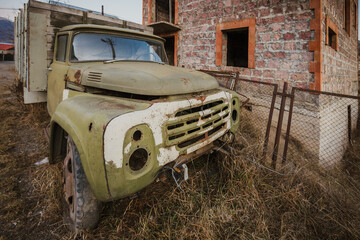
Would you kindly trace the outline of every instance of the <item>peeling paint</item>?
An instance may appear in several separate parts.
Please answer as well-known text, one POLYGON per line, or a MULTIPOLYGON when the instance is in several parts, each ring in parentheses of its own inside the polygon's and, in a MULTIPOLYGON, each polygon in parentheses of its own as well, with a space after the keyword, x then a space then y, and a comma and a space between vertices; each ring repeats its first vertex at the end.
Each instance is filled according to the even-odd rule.
MULTIPOLYGON (((106 163, 113 159, 117 168, 122 168, 123 162, 123 154, 125 134, 131 128, 137 125, 143 124, 147 124, 153 133, 156 147, 164 142, 162 132, 164 124, 168 121, 176 120, 176 117, 169 117, 180 109, 198 105, 216 100, 223 99, 227 102, 231 102, 232 94, 222 91, 208 96, 207 95, 205 103, 196 98, 179 101, 169 102, 157 102, 145 110, 132 112, 119 116, 110 121, 107 126, 104 135, 104 155, 106 163)), ((157 159, 160 165, 162 166, 174 160, 181 154, 174 146, 166 148, 160 148, 157 159)), ((208 138, 204 141, 188 149, 186 154, 188 154, 204 146, 223 134, 228 129, 231 127, 230 120, 228 120, 225 129, 220 131, 222 134, 217 133, 210 138, 208 138)), ((210 111, 204 110, 203 113, 208 114, 212 112, 210 111)))
POLYGON ((68 89, 64 89, 63 92, 63 96, 62 100, 64 101, 64 100, 68 99, 69 95, 69 90, 68 89))
POLYGON ((124 152, 126 154, 128 154, 129 153, 131 148, 132 142, 131 142, 125 147, 124 152))

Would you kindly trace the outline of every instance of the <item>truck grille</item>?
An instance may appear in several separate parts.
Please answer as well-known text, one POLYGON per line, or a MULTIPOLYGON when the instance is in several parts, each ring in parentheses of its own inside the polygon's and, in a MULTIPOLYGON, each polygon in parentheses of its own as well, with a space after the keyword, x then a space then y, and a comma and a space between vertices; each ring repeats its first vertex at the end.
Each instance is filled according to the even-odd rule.
POLYGON ((98 82, 100 82, 101 81, 102 73, 93 72, 89 72, 87 79, 87 81, 98 82))
POLYGON ((168 146, 176 145, 180 148, 184 148, 197 143, 221 130, 225 125, 230 116, 229 111, 230 113, 229 104, 221 100, 202 105, 193 107, 186 109, 180 111, 175 114, 176 120, 170 121, 166 124, 166 131, 167 135, 165 144, 168 146))

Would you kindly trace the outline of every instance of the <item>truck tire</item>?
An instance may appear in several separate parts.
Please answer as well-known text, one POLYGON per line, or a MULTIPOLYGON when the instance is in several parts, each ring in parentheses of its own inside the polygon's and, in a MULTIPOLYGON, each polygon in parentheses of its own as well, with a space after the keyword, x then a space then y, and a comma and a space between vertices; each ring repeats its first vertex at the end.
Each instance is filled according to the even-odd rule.
POLYGON ((100 202, 95 197, 86 178, 82 165, 78 150, 70 136, 67 136, 67 149, 63 167, 64 169, 64 195, 63 200, 64 220, 72 232, 78 232, 82 230, 94 228, 97 224, 99 220, 100 210, 100 202))

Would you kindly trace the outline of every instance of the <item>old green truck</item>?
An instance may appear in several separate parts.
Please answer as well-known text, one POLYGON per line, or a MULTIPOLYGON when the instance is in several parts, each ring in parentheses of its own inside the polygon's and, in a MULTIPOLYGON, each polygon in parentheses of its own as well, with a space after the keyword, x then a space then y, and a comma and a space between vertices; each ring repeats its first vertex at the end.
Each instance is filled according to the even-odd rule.
POLYGON ((73 231, 94 227, 98 223, 100 210, 98 203, 112 201, 132 195, 153 182, 164 167, 172 168, 192 160, 212 150, 216 141, 228 137, 237 130, 239 123, 239 96, 234 92, 220 87, 214 78, 204 73, 168 65, 163 39, 148 33, 116 27, 88 24, 76 24, 63 27, 58 30, 54 39, 53 60, 47 71, 47 108, 51 117, 50 132, 50 163, 62 162, 64 171, 63 177, 65 221, 73 231))

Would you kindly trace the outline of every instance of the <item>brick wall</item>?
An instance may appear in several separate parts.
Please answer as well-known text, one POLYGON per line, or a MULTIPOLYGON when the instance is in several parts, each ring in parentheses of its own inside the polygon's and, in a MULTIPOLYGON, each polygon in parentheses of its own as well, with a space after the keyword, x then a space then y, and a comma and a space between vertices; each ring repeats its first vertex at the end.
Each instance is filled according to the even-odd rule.
MULTIPOLYGON (((347 94, 353 94, 357 95, 358 85, 358 71, 357 67, 358 49, 358 34, 354 24, 355 11, 351 11, 350 31, 350 37, 344 28, 344 1, 334 0, 323 0, 323 18, 322 22, 323 28, 322 54, 323 58, 322 67, 322 90, 325 91, 335 92, 347 94), (333 23, 338 27, 338 49, 337 51, 329 46, 325 45, 326 35, 326 17, 329 17, 333 23)), ((351 6, 353 10, 353 0, 351 0, 351 6)))
POLYGON ((179 41, 178 50, 178 58, 179 65, 188 68, 219 70, 232 70, 240 72, 243 78, 270 82, 282 83, 284 81, 290 81, 293 86, 304 87, 308 87, 310 83, 314 81, 314 74, 309 72, 309 64, 313 59, 313 52, 309 52, 309 40, 313 38, 313 34, 310 30, 310 21, 314 16, 313 10, 310 10, 310 5, 308 0, 293 1, 269 0, 260 1, 250 0, 226 0, 222 1, 202 0, 185 0, 179 2, 179 23, 182 28, 179 41), (249 18, 256 18, 256 26, 255 69, 223 66, 219 67, 215 65, 216 39, 216 24, 240 20, 249 18))

